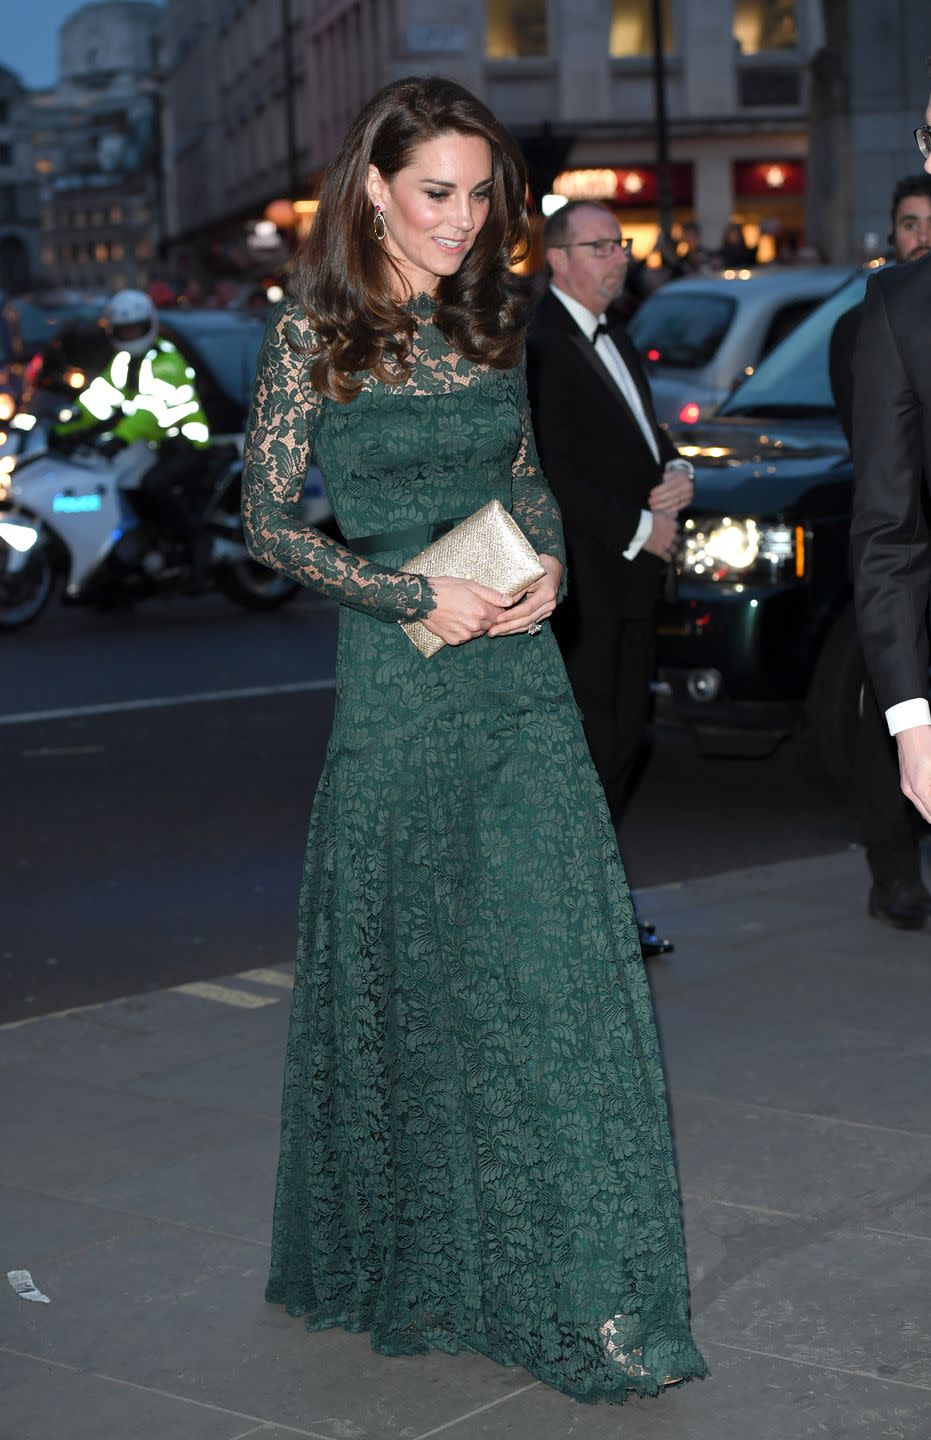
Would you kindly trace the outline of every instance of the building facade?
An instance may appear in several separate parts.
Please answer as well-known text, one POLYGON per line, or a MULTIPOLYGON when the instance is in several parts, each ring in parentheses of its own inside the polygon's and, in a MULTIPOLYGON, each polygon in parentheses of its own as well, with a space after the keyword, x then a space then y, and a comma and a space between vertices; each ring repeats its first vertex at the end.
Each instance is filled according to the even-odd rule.
MULTIPOLYGON (((167 0, 167 110, 173 130, 169 147, 170 234, 191 244, 208 229, 213 245, 261 252, 261 226, 269 248, 295 234, 301 219, 277 201, 312 202, 314 185, 360 105, 380 84, 406 74, 444 73, 480 95, 518 137, 527 155, 535 197, 588 195, 612 203, 642 256, 656 244, 659 193, 651 0, 167 0)), ((728 224, 738 222, 761 259, 792 258, 807 242, 837 261, 857 254, 860 232, 877 226, 893 152, 901 108, 915 101, 901 81, 909 58, 931 47, 919 43, 927 0, 901 0, 884 7, 867 0, 664 0, 663 51, 674 221, 696 220, 712 250, 728 224), (850 173, 852 154, 874 156, 878 179, 850 173), (897 80, 900 86, 895 118, 889 100, 897 80)))
POLYGON ((28 93, 13 72, 0 67, 0 293, 16 293, 28 289, 33 282, 39 263, 38 230, 38 186, 31 155, 28 93))
POLYGON ((159 155, 159 50, 164 10, 157 4, 104 0, 84 6, 65 22, 59 31, 59 80, 52 90, 35 92, 30 96, 32 161, 40 183, 41 223, 41 274, 45 283, 108 292, 129 285, 143 288, 149 283, 160 240, 161 182, 159 155))

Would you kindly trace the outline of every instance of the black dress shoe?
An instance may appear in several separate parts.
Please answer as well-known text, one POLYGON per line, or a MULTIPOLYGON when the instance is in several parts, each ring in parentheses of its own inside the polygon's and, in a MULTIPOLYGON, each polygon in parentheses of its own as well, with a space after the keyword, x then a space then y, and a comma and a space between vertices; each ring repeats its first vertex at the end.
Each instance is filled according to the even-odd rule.
POLYGON ((638 922, 638 929, 642 953, 645 960, 673 952, 675 948, 674 944, 669 940, 658 936, 652 922, 638 922))
POLYGON ((923 928, 931 912, 931 896, 922 886, 906 881, 875 883, 871 888, 868 905, 868 915, 903 930, 918 930, 923 928))

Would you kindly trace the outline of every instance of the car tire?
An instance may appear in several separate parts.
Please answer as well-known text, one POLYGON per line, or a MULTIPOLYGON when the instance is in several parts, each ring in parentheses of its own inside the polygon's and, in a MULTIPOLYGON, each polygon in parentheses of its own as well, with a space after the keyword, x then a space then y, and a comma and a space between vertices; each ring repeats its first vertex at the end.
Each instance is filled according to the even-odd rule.
POLYGON ((857 735, 865 667, 858 635, 853 605, 849 604, 837 619, 822 649, 809 690, 805 709, 804 748, 813 765, 839 795, 850 799, 854 789, 857 735))

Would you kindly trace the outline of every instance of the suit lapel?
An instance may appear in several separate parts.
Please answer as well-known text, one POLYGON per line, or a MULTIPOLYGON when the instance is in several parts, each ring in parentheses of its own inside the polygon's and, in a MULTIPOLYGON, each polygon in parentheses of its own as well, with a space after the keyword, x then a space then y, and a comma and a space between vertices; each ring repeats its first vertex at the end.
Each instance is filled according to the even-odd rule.
MULTIPOLYGON (((652 457, 639 420, 631 408, 614 378, 597 353, 594 344, 588 339, 560 299, 548 289, 540 301, 540 314, 548 326, 561 332, 607 389, 610 396, 629 422, 652 457)), ((639 390, 649 422, 661 454, 662 446, 655 422, 652 417, 653 409, 649 389, 644 396, 642 370, 636 350, 620 325, 611 328, 610 335, 639 390)))
POLYGON ((646 416, 657 444, 662 455, 662 436, 655 418, 654 407, 648 381, 644 372, 642 363, 633 343, 622 325, 615 325, 610 329, 609 336, 617 349, 640 395, 646 416))

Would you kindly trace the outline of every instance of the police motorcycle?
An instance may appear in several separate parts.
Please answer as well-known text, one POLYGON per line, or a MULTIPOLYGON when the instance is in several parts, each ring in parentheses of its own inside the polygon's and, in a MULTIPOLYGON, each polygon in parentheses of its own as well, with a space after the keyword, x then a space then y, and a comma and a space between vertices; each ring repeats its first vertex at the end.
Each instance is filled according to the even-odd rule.
POLYGON ((250 609, 273 609, 293 599, 301 587, 255 563, 247 554, 239 511, 242 464, 242 436, 214 445, 205 455, 202 492, 197 498, 205 553, 196 586, 191 585, 194 569, 187 543, 147 517, 142 481, 157 460, 157 447, 138 440, 110 455, 93 432, 77 433, 65 449, 52 433, 56 422, 69 418, 66 410, 52 420, 21 411, 0 430, 0 631, 18 629, 39 618, 63 578, 65 602, 113 604, 166 592, 214 586, 232 601, 250 609))

